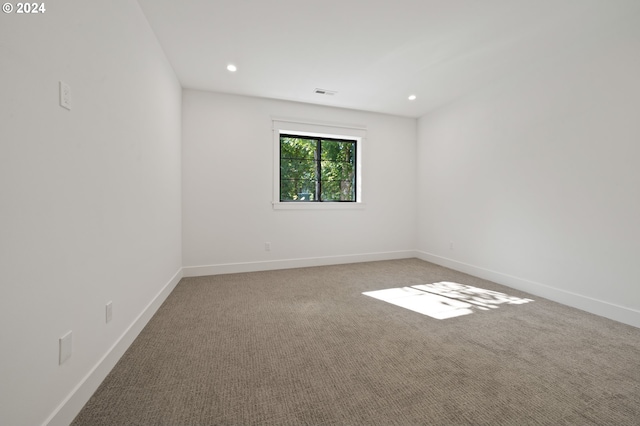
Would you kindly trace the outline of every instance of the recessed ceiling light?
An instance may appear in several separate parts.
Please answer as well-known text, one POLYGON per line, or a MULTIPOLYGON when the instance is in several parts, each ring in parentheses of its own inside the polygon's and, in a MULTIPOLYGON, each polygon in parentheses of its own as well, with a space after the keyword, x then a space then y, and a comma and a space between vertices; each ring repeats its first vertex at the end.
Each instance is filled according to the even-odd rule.
POLYGON ((415 100, 417 98, 416 95, 411 95, 407 98, 410 100, 415 100))
POLYGON ((230 63, 227 67, 227 70, 231 72, 235 72, 237 71, 237 67, 235 65, 231 64, 230 63))

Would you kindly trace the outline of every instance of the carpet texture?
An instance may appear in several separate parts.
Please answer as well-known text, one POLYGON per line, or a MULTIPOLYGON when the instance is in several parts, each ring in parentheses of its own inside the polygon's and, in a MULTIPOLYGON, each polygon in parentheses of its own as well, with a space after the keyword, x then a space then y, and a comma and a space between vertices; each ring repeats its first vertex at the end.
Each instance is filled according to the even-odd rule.
POLYGON ((192 278, 182 280, 72 423, 76 425, 543 425, 640 425, 640 330, 455 271, 415 259, 400 260, 192 278), (474 310, 473 314, 439 320, 366 296, 362 292, 446 281, 504 293, 510 296, 534 300, 528 304, 503 304, 488 310, 474 310))

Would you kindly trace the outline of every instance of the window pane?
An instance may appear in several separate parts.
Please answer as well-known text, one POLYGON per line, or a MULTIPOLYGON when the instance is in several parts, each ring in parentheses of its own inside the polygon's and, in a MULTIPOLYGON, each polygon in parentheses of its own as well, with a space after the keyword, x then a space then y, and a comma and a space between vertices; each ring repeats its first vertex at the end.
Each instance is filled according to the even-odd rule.
POLYGON ((315 186, 315 181, 303 180, 294 180, 296 179, 287 180, 281 179, 280 186, 280 190, 281 194, 280 199, 282 201, 316 201, 315 186))
POLYGON ((316 161, 311 160, 285 159, 281 159, 281 179, 295 179, 316 180, 316 161))
POLYGON ((322 181, 322 201, 340 201, 340 188, 339 181, 328 181, 324 180, 326 181, 322 181))
POLYGON ((345 180, 334 180, 330 181, 322 181, 322 201, 355 201, 355 186, 353 181, 345 180))
POLYGON ((314 140, 282 136, 280 139, 280 201, 316 201, 317 162, 315 161, 316 149, 316 141, 314 140))
POLYGON ((355 164, 355 142, 348 141, 322 140, 322 160, 329 161, 337 161, 355 164))
POLYGON ((355 201, 355 178, 356 174, 355 165, 355 142, 322 140, 322 159, 321 163, 322 173, 322 201, 355 201))
POLYGON ((281 158, 288 158, 307 159, 314 160, 316 149, 316 141, 314 140, 297 138, 283 136, 280 143, 281 153, 281 158))

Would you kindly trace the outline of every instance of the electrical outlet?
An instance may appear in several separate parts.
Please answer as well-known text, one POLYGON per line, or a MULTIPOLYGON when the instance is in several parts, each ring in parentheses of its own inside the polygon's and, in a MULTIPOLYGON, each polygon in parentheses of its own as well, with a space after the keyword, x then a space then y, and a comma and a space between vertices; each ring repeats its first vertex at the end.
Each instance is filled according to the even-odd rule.
POLYGON ((66 82, 59 81, 59 92, 60 100, 59 98, 60 106, 68 110, 71 110, 71 100, 70 87, 66 82))
POLYGON ((453 250, 454 248, 454 242, 452 241, 451 240, 449 246, 450 250, 453 250))
POLYGON ((106 323, 109 323, 112 319, 112 303, 110 300, 106 305, 106 323))
POLYGON ((61 365, 67 360, 71 357, 72 351, 72 331, 70 331, 63 336, 59 338, 59 365, 61 365))
POLYGON ((265 251, 271 251, 271 243, 269 242, 265 242, 265 251))

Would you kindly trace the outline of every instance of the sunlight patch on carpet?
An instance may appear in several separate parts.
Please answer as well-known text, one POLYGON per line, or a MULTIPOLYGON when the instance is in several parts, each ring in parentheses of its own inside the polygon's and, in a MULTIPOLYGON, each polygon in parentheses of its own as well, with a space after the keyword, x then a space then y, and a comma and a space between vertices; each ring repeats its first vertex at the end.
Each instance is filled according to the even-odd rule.
POLYGON ((480 310, 488 311, 492 309, 498 309, 498 305, 507 304, 522 304, 532 302, 532 299, 519 298, 499 292, 452 282, 437 282, 439 283, 426 284, 364 292, 362 294, 438 319, 444 319, 471 314, 475 311, 480 310))

